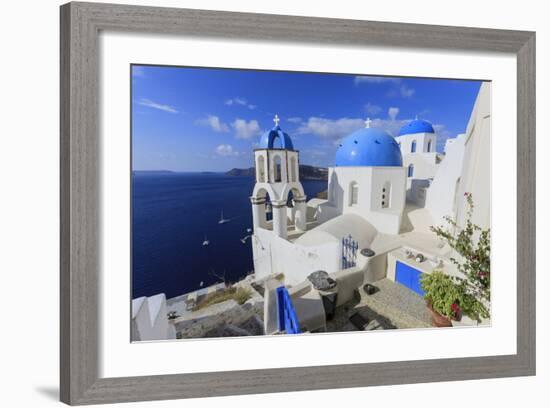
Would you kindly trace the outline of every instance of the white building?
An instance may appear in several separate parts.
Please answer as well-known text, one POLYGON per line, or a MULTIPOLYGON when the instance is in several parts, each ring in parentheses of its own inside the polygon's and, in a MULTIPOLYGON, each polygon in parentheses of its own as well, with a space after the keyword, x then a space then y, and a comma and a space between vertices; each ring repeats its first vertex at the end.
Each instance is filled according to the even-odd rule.
POLYGON ((255 151, 256 184, 251 199, 253 210, 253 221, 254 229, 263 228, 272 230, 276 237, 287 238, 288 217, 298 231, 306 231, 306 199, 303 188, 299 180, 299 163, 298 152, 294 150, 290 137, 278 127, 279 118, 275 116, 275 126, 262 137, 259 147, 255 151), (268 201, 271 205, 272 217, 272 222, 268 224, 266 210, 268 201), (287 205, 290 198, 294 202, 290 210, 287 205))
POLYGON ((334 166, 329 168, 328 199, 306 199, 298 174, 298 155, 288 135, 277 125, 262 137, 259 148, 255 151, 256 169, 256 185, 251 198, 254 222, 252 245, 256 279, 263 279, 280 274, 284 275, 285 284, 300 286, 312 272, 319 270, 327 271, 345 290, 346 295, 338 298, 339 305, 354 292, 349 287, 385 278, 401 283, 421 295, 420 276, 437 268, 452 274, 458 273, 451 260, 451 249, 442 243, 428 227, 443 224, 443 217, 448 216, 463 223, 466 206, 464 192, 472 193, 475 204, 474 221, 483 227, 489 227, 490 190, 489 186, 490 108, 490 85, 483 83, 465 134, 447 142, 445 155, 436 152, 437 135, 429 122, 417 119, 403 127, 396 138, 380 129, 370 128, 368 119, 365 127, 345 137, 337 150, 334 166), (350 263, 347 245, 350 241, 356 248, 350 263), (409 257, 410 253, 422 254, 425 261, 417 262, 409 257), (360 252, 368 247, 376 254, 368 257, 360 252), (266 211, 270 201, 273 213, 272 220, 268 219, 266 211), (294 198, 293 204, 288 200, 291 190, 294 198))
POLYGON ((425 202, 426 194, 426 190, 434 176, 442 155, 436 151, 437 141, 437 136, 431 123, 425 120, 416 118, 402 127, 396 139, 400 147, 403 158, 403 165, 407 170, 407 200, 418 205, 423 206, 425 202))
POLYGON ((392 234, 399 234, 401 219, 405 203, 406 174, 398 144, 392 136, 382 130, 368 127, 371 121, 367 121, 366 127, 344 138, 337 151, 334 167, 329 168, 329 178, 328 201, 319 206, 318 222, 323 222, 336 216, 347 214, 356 214, 361 216, 381 232, 392 234))
POLYGON ((167 317, 166 295, 162 293, 149 297, 141 297, 132 300, 131 341, 144 341, 176 339, 176 333, 173 325, 170 324, 167 317))
MULTIPOLYGON (((392 136, 382 130, 369 127, 370 121, 366 121, 366 127, 346 137, 338 149, 335 166, 329 169, 328 199, 315 207, 315 216, 308 220, 304 192, 297 175, 298 153, 293 148, 290 137, 280 129, 276 117, 276 126, 262 137, 259 148, 255 150, 256 168, 256 183, 251 200, 253 209, 254 231, 252 242, 256 277, 260 278, 273 274, 284 273, 287 281, 296 283, 304 279, 312 272, 321 269, 332 273, 342 268, 342 240, 355 231, 353 239, 360 239, 362 245, 368 246, 371 240, 368 236, 380 232, 391 234, 399 234, 405 202, 406 184, 406 170, 403 166, 401 153, 398 144, 392 136), (274 217, 268 221, 266 211, 269 197, 274 217), (287 207, 289 192, 293 192, 294 204, 291 208, 287 207), (280 147, 274 147, 278 140, 280 147)), ((311 208, 320 200, 312 200, 311 208)))

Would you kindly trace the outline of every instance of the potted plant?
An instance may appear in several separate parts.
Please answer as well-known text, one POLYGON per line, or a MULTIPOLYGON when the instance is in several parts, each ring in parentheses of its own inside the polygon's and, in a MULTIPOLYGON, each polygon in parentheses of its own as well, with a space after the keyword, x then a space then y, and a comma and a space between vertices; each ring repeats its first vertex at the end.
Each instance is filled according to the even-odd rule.
POLYGON ((473 200, 471 193, 465 193, 468 206, 467 218, 463 227, 459 226, 451 217, 444 217, 451 228, 447 229, 441 226, 431 227, 432 231, 449 245, 457 255, 449 259, 455 265, 460 276, 449 276, 440 271, 435 271, 422 277, 421 283, 429 308, 447 319, 450 325, 450 319, 460 320, 462 313, 479 322, 483 319, 490 317, 490 229, 483 229, 471 221, 474 207, 473 200))
POLYGON ((421 281, 421 285, 425 293, 425 297, 428 308, 432 315, 432 324, 437 327, 447 327, 452 326, 451 319, 456 320, 460 320, 461 315, 461 311, 460 307, 462 295, 460 286, 456 284, 453 278, 440 271, 435 271, 429 274, 423 274, 421 281))

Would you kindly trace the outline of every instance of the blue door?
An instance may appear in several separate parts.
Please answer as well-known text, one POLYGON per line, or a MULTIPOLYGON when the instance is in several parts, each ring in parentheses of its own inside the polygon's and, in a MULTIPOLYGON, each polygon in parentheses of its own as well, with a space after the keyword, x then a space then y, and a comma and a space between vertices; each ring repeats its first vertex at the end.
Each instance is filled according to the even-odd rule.
POLYGON ((424 292, 421 287, 420 283, 420 279, 422 275, 422 272, 408 265, 398 261, 396 261, 396 281, 422 296, 424 296, 424 292))

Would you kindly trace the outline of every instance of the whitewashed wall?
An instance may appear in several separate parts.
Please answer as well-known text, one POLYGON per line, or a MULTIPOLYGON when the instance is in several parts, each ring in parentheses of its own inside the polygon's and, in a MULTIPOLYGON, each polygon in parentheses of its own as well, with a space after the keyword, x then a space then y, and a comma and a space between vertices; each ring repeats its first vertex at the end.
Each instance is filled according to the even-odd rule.
POLYGON ((432 216, 433 221, 438 225, 444 222, 443 217, 446 216, 456 217, 456 207, 455 202, 458 189, 457 184, 461 176, 464 156, 464 141, 465 135, 461 135, 456 138, 454 143, 447 146, 447 151, 444 159, 439 165, 433 180, 427 193, 426 205, 432 216))
POLYGON ((175 339, 175 331, 173 326, 169 324, 167 314, 166 297, 164 293, 148 297, 143 297, 132 300, 132 340, 137 341, 162 340, 171 339, 175 339))
POLYGON ((466 217, 467 205, 463 194, 467 192, 472 194, 474 202, 473 222, 483 227, 490 227, 491 189, 490 179, 491 165, 491 94, 490 83, 484 83, 481 87, 472 115, 469 122, 465 139, 464 165, 462 170, 459 191, 457 195, 458 203, 458 210, 457 219, 460 225, 464 223, 466 217))

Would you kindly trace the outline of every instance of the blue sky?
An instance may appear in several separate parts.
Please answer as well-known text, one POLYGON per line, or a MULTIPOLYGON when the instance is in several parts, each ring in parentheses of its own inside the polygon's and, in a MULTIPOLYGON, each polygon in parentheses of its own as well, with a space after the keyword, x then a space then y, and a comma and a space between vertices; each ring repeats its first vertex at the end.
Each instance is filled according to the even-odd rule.
POLYGON ((134 170, 225 171, 235 167, 244 168, 253 166, 253 150, 263 132, 273 127, 273 118, 276 113, 281 118, 280 125, 291 137, 295 148, 300 151, 300 163, 322 166, 333 165, 335 151, 340 140, 350 133, 364 126, 364 119, 371 117, 371 126, 380 127, 396 135, 400 127, 416 116, 431 122, 438 133, 438 150, 442 151, 445 140, 465 131, 481 82, 472 81, 286 72, 150 66, 132 65, 132 142, 134 170))

